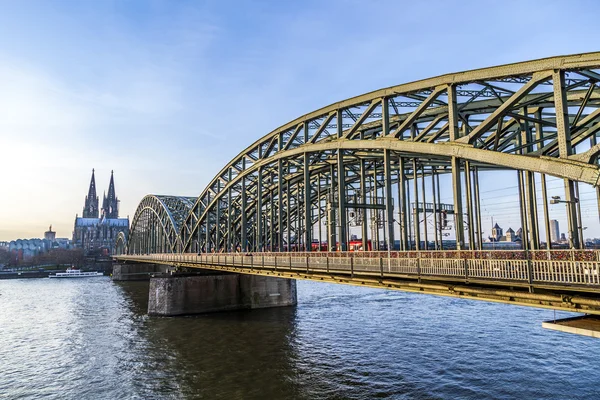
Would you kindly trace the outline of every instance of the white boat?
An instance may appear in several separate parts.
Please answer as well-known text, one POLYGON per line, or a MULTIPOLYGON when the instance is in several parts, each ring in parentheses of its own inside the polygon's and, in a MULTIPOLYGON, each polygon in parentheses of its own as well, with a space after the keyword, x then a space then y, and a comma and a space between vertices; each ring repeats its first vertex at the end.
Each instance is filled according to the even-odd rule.
POLYGON ((73 269, 67 269, 66 271, 61 273, 57 273, 53 275, 49 275, 49 278, 78 278, 95 277, 104 276, 103 273, 94 271, 92 272, 82 272, 81 270, 73 269))

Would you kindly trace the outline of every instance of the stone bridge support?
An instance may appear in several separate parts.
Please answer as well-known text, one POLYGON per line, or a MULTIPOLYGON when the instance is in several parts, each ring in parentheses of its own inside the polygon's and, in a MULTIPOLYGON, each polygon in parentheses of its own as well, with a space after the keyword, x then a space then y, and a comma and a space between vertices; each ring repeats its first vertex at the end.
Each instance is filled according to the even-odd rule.
POLYGON ((139 281, 150 280, 151 275, 166 273, 173 267, 167 265, 146 263, 115 263, 113 266, 112 281, 139 281))
POLYGON ((185 276, 171 276, 151 278, 149 292, 148 314, 156 316, 171 316, 248 309, 289 306, 297 305, 296 281, 292 279, 230 273, 209 273, 205 275, 185 276))

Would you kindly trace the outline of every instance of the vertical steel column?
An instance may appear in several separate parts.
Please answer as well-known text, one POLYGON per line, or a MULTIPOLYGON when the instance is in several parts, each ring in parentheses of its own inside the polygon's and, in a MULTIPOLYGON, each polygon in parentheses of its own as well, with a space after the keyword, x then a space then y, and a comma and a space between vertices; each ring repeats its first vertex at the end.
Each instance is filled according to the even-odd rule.
POLYGON ((530 244, 529 249, 534 250, 539 249, 539 230, 537 221, 538 217, 537 210, 537 201, 534 172, 526 171, 525 173, 526 195, 528 206, 528 220, 530 244))
MULTIPOLYGON (((240 231, 241 241, 240 245, 243 253, 248 251, 247 240, 247 213, 246 215, 247 202, 246 181, 246 177, 242 177, 241 182, 241 190, 240 194, 241 198, 241 222, 240 231)), ((242 171, 245 171, 245 157, 242 161, 242 171)))
POLYGON ((388 250, 393 250, 395 245, 394 234, 394 218, 393 209, 392 182, 391 159, 391 150, 384 150, 384 169, 385 187, 386 209, 387 236, 388 246, 388 250))
MULTIPOLYGON (((436 175, 437 196, 437 202, 440 208, 441 208, 441 192, 440 187, 439 174, 436 175)), ((440 226, 439 230, 440 240, 440 250, 443 250, 443 238, 442 225, 441 214, 440 217, 440 226)))
MULTIPOLYGON (((459 158, 453 156, 451 159, 452 181, 454 202, 454 217, 455 223, 456 245, 457 250, 461 250, 465 248, 464 239, 464 227, 463 220, 462 197, 461 168, 461 162, 459 158)), ((448 85, 447 91, 448 95, 449 127, 450 140, 453 141, 459 139, 458 117, 458 113, 456 93, 456 85, 448 85)))
MULTIPOLYGON (((200 253, 202 248, 201 245, 201 232, 200 225, 197 225, 197 247, 196 252, 199 253, 200 253)), ((196 218, 196 221, 198 221, 198 215, 197 217, 194 210, 192 210, 192 212, 196 218)), ((194 234, 193 229, 189 229, 191 230, 190 236, 193 237, 194 234)), ((183 252, 183 247, 182 245, 181 252, 183 252)), ((193 220, 191 222, 193 225, 193 220)))
POLYGON ((411 204, 410 189, 410 185, 407 178, 406 183, 406 199, 407 209, 405 214, 406 218, 406 226, 408 234, 408 250, 412 250, 412 241, 414 240, 413 229, 413 225, 412 220, 414 220, 414 210, 412 213, 410 209, 411 204))
POLYGON ((322 222, 321 213, 322 209, 321 192, 321 173, 317 174, 317 208, 318 230, 318 249, 319 253, 321 251, 322 235, 322 222))
MULTIPOLYGON (((527 217, 528 231, 523 230, 523 235, 522 240, 525 240, 525 236, 529 241, 529 249, 535 250, 539 249, 539 231, 537 217, 537 200, 535 186, 535 178, 533 172, 527 171, 523 172, 525 184, 525 197, 527 205, 527 217)), ((531 131, 527 120, 524 120, 521 125, 521 145, 521 154, 526 154, 533 151, 531 131)), ((528 108, 524 106, 523 110, 523 114, 526 118, 529 115, 528 108)))
POLYGON ((311 192, 310 171, 309 167, 310 161, 309 154, 304 152, 304 211, 305 243, 305 251, 312 251, 312 217, 311 192))
POLYGON ((469 160, 465 160, 464 164, 465 182, 467 209, 468 228, 469 246, 469 250, 475 250, 475 238, 474 231, 475 226, 473 217, 474 215, 472 194, 471 175, 471 165, 469 160))
POLYGON ((255 251, 263 252, 263 228, 262 205, 262 199, 263 181, 262 177, 263 173, 263 168, 262 166, 258 168, 257 183, 256 196, 257 194, 256 205, 256 218, 255 223, 256 229, 255 247, 255 251))
POLYGON ((336 222, 335 203, 334 205, 335 197, 335 165, 331 163, 328 181, 329 187, 329 193, 328 197, 326 201, 327 221, 328 239, 328 251, 336 251, 336 222))
POLYGON ((277 183, 278 196, 277 217, 278 221, 277 225, 278 229, 277 235, 278 249, 279 253, 283 251, 283 204, 283 160, 279 159, 278 162, 278 185, 277 183))
POLYGON ((206 224, 205 241, 206 251, 209 252, 215 248, 212 245, 211 220, 210 222, 211 213, 208 207, 212 200, 209 192, 207 195, 206 218, 205 222, 206 224))
POLYGON ((275 225, 275 194, 274 175, 271 171, 270 178, 270 182, 269 199, 270 197, 269 206, 270 215, 269 222, 269 251, 274 252, 276 251, 275 242, 275 236, 276 232, 275 225))
POLYGON ((425 190, 426 192, 425 177, 425 167, 422 163, 421 170, 422 175, 421 180, 422 192, 423 210, 424 244, 424 250, 429 250, 428 241, 427 212, 426 199, 426 195, 425 190))
MULTIPOLYGON (((350 223, 348 213, 348 209, 346 205, 346 228, 345 232, 346 232, 347 245, 347 249, 349 249, 350 233, 350 223)), ((344 199, 348 199, 349 197, 349 193, 350 189, 347 184, 345 190, 345 194, 344 199)))
MULTIPOLYGON (((394 226, 393 207, 392 184, 391 159, 391 154, 390 150, 384 150, 384 186, 386 206, 386 225, 387 233, 388 251, 394 249, 394 226)), ((382 108, 382 136, 385 137, 389 134, 389 98, 383 98, 381 106, 382 108)))
MULTIPOLYGON (((552 247, 552 243, 550 231, 550 221, 549 214, 547 193, 546 182, 546 174, 540 174, 541 187, 542 193, 543 208, 544 218, 544 225, 546 233, 546 246, 549 251, 552 247)), ((543 137, 544 137, 543 130, 543 126, 540 122, 536 122, 535 127, 536 132, 537 150, 541 150, 544 146, 543 137)), ((542 121, 542 108, 538 108, 538 109, 535 113, 535 117, 538 121, 542 121)))
MULTIPOLYGON (((380 246, 379 217, 380 213, 378 209, 373 209, 372 213, 376 214, 372 222, 373 238, 373 249, 378 251, 380 246)), ((378 195, 377 170, 377 163, 375 159, 373 162, 373 172, 372 181, 373 195, 371 199, 371 204, 377 205, 379 197, 378 195)))
POLYGON ((415 250, 420 251, 420 224, 419 207, 418 184, 418 168, 416 158, 413 158, 413 185, 415 206, 413 209, 413 220, 414 228, 415 246, 415 250))
POLYGON ((544 220, 545 227, 546 233, 546 247, 549 251, 552 247, 551 232, 549 214, 547 194, 548 194, 546 184, 546 175, 541 173, 541 186, 543 206, 544 220))
POLYGON ((579 182, 574 182, 575 186, 575 190, 576 198, 578 200, 576 204, 577 214, 578 238, 581 248, 585 248, 585 243, 583 235, 583 229, 581 212, 580 199, 579 186, 579 182))
POLYGON ((431 167, 432 174, 431 178, 432 190, 432 198, 433 212, 434 232, 434 236, 435 250, 440 250, 439 243, 439 236, 440 230, 438 224, 438 212, 437 212, 439 205, 436 198, 436 184, 435 182, 437 173, 435 165, 431 167))
MULTIPOLYGON (((553 81, 554 99, 556 114, 557 133, 559 152, 559 158, 567 158, 572 154, 571 137, 568 110, 566 97, 565 76, 564 71, 554 70, 552 77, 553 81)), ((565 197, 569 229, 569 239, 571 248, 582 248, 579 240, 577 218, 577 201, 574 182, 568 179, 564 179, 565 197)))
POLYGON ((301 246, 303 241, 302 222, 302 210, 301 203, 302 205, 301 196, 301 186, 300 182, 297 182, 296 199, 296 237, 297 251, 301 251, 301 246))
POLYGON ((527 239, 528 226, 527 221, 526 198, 525 182, 524 175, 524 171, 517 171, 518 177, 519 208, 520 214, 522 235, 521 233, 521 240, 522 246, 524 250, 530 250, 529 242, 527 239))
MULTIPOLYGON (((596 186, 595 188, 597 200, 597 204, 598 216, 600 220, 600 186, 596 186)), ((597 143, 597 135, 595 132, 590 138, 590 147, 592 147, 596 145, 597 143)), ((597 164, 597 159, 596 162, 597 164)))
MULTIPOLYGON (((234 252, 233 246, 232 239, 233 234, 232 229, 233 210, 232 209, 232 187, 230 186, 228 190, 228 194, 227 217, 227 252, 234 252)), ((228 177, 229 184, 232 179, 231 167, 229 168, 228 177)))
MULTIPOLYGON (((290 180, 288 180, 286 186, 286 208, 287 206, 286 217, 287 247, 287 251, 290 252, 292 251, 291 244, 291 201, 292 195, 290 186, 291 184, 290 180)), ((287 163, 289 173, 289 162, 288 165, 287 163)))
MULTIPOLYGON (((361 202, 367 204, 366 195, 367 194, 366 187, 366 179, 365 160, 361 158, 360 161, 360 188, 361 202)), ((368 234, 368 224, 367 209, 361 209, 360 211, 362 214, 361 228, 362 242, 363 250, 367 250, 368 234)))
POLYGON ((477 241, 478 249, 481 250, 483 249, 482 231, 481 216, 481 208, 480 195, 478 175, 479 172, 477 167, 475 167, 473 173, 474 181, 475 199, 476 215, 477 241))
POLYGON ((215 221, 215 244, 216 250, 218 253, 221 249, 220 247, 221 235, 220 223, 221 205, 221 196, 220 198, 221 190, 221 185, 219 180, 217 183, 216 205, 215 210, 216 210, 215 221))
MULTIPOLYGON (((337 174, 338 182, 337 186, 338 198, 339 239, 341 251, 347 251, 347 238, 346 225, 347 227, 346 208, 345 204, 346 202, 345 169, 343 156, 345 152, 341 149, 338 149, 337 160, 337 174)), ((338 109, 337 112, 337 130, 338 138, 343 137, 343 125, 342 110, 338 109)))
POLYGON ((398 212, 400 225, 401 247, 400 245, 401 250, 409 250, 409 245, 407 227, 407 213, 406 190, 405 163, 404 157, 399 157, 398 178, 398 191, 399 207, 398 212))

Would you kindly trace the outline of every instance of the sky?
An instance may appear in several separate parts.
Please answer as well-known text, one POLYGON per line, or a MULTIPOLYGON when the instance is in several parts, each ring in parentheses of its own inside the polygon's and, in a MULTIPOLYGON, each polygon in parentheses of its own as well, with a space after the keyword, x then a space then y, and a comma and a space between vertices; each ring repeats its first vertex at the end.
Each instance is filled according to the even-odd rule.
MULTIPOLYGON (((51 223, 58 237, 71 237, 75 215, 81 214, 93 167, 96 172, 96 186, 101 198, 113 169, 121 216, 133 216, 140 200, 148 193, 197 196, 227 162, 255 140, 296 117, 339 100, 389 86, 446 73, 558 55, 597 51, 600 30, 596 21, 600 6, 596 1, 401 1, 307 0, 299 2, 265 1, 138 1, 88 0, 68 1, 0 0, 0 241, 41 236, 51 223)), ((600 236, 594 202, 589 202, 590 234, 600 236)), ((496 211, 499 222, 516 227, 520 224, 507 204, 508 216, 496 211)), ((498 183, 484 179, 481 190, 493 198, 498 183)), ((582 188, 582 193, 592 193, 592 188, 582 188)))

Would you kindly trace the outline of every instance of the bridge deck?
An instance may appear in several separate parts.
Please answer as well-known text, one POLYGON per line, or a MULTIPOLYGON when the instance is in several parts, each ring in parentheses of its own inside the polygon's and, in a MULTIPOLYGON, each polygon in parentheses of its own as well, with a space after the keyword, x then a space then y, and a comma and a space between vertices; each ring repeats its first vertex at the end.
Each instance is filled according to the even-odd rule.
POLYGON ((500 302, 600 314, 600 263, 597 252, 566 253, 569 256, 559 256, 557 252, 543 257, 538 255, 523 257, 519 256, 520 252, 495 252, 467 254, 463 252, 431 252, 295 253, 216 253, 199 255, 189 254, 162 254, 115 256, 117 260, 126 261, 162 263, 180 267, 201 268, 241 273, 267 275, 378 287, 500 302), (507 254, 511 254, 513 258, 507 259, 507 254))

